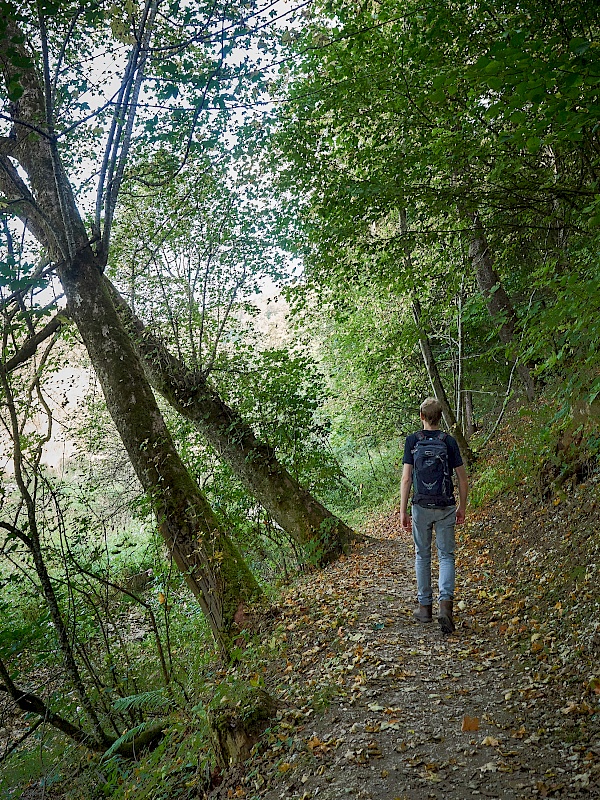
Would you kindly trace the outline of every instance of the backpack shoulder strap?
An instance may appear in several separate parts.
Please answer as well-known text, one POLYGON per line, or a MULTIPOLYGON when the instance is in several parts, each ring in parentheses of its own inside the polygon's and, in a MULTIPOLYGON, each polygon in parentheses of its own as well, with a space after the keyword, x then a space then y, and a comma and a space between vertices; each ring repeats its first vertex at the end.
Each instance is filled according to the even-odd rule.
POLYGON ((425 438, 424 432, 421 430, 422 431, 418 431, 415 435, 416 438, 415 443, 412 449, 411 450, 411 454, 412 452, 413 456, 416 451, 417 445, 419 441, 423 441, 425 438))

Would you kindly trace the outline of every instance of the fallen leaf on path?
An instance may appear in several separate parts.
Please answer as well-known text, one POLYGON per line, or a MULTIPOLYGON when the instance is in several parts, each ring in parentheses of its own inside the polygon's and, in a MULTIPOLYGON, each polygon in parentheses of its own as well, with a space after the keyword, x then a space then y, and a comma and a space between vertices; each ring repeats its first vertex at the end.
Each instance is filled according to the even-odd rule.
POLYGON ((491 736, 487 736, 483 739, 482 744, 484 746, 488 746, 495 747, 499 746, 500 743, 498 739, 494 737, 491 736))
POLYGON ((588 682, 588 688, 596 694, 600 694, 600 678, 596 677, 597 676, 592 676, 588 682))

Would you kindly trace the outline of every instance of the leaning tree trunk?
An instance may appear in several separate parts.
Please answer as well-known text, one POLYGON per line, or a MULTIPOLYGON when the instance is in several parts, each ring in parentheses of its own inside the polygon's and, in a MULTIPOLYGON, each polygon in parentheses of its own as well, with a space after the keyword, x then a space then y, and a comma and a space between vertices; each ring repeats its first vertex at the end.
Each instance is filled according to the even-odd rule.
POLYGON ((29 59, 17 26, 9 20, 6 36, 0 38, 0 64, 6 84, 17 79, 23 90, 22 95, 9 106, 13 121, 11 136, 0 140, 0 191, 14 213, 22 219, 55 263, 71 313, 84 342, 104 393, 109 411, 120 434, 140 483, 150 498, 160 531, 187 583, 200 602, 218 644, 224 648, 229 627, 239 606, 258 592, 257 583, 227 536, 220 528, 210 507, 182 463, 156 403, 154 395, 128 335, 116 311, 102 276, 103 259, 93 253, 69 183, 63 168, 52 126, 51 93, 46 74, 46 92, 33 66, 17 69, 14 64, 16 53, 25 64, 29 59), (14 164, 15 160, 27 177, 26 183, 14 164))
MULTIPOLYGON (((466 465, 470 466, 475 460, 475 456, 466 439, 449 402, 432 350, 429 338, 422 325, 422 311, 420 303, 415 293, 411 298, 411 304, 413 316, 417 330, 420 347, 424 363, 432 388, 433 394, 441 405, 443 417, 446 425, 457 441, 463 459, 466 465)), ((406 242, 405 249, 405 262, 409 273, 413 274, 413 266, 410 246, 406 242)), ((403 236, 407 234, 406 212, 403 208, 400 213, 400 229, 403 236)))
POLYGON ((106 399, 108 407, 141 484, 150 497, 160 530, 177 565, 202 606, 217 641, 221 643, 240 604, 247 601, 259 591, 256 582, 229 539, 220 529, 214 514, 180 459, 129 337, 115 309, 92 253, 88 248, 72 262, 60 268, 59 275, 68 300, 71 314, 80 332, 106 399))
MULTIPOLYGON (((230 465, 254 497, 266 507, 278 524, 308 549, 316 561, 326 562, 338 556, 353 532, 292 478, 277 460, 272 451, 257 440, 250 429, 210 388, 203 378, 188 370, 168 355, 150 338, 141 336, 138 346, 154 385, 178 411, 194 421, 204 432, 209 442, 230 465)), ((45 118, 51 129, 50 89, 44 94, 44 88, 33 68, 17 70, 13 63, 15 52, 24 63, 29 59, 18 27, 9 19, 7 30, 10 37, 0 38, 0 61, 6 84, 16 81, 24 88, 23 95, 11 105, 14 127, 11 136, 0 140, 0 187, 13 212, 19 216, 61 267, 61 276, 67 278, 72 272, 73 258, 88 259, 93 256, 89 248, 87 236, 59 157, 55 138, 51 130, 41 135, 31 136, 45 118), (24 181, 12 160, 17 161, 28 177, 28 183, 24 181)), ((78 310, 79 296, 77 287, 71 282, 71 295, 66 291, 71 313, 78 326, 88 324, 95 312, 89 308, 90 317, 83 321, 78 310)), ((108 255, 103 252, 92 269, 98 270, 98 278, 108 255)), ((105 382, 112 369, 103 372, 105 382)), ((91 343, 81 331, 87 347, 91 343)))
POLYGON ((465 464, 469 466, 474 462, 475 456, 466 439, 449 402, 432 350, 429 338, 423 328, 422 323, 422 315, 420 303, 417 298, 413 296, 412 303, 413 316, 417 327, 420 347, 425 365, 435 398, 440 402, 444 420, 448 428, 457 441, 465 464))
POLYGON ((355 535, 349 527, 333 514, 295 480, 278 460, 273 450, 257 439, 252 430, 236 412, 226 404, 209 384, 202 373, 193 371, 173 355, 142 323, 112 285, 105 279, 107 285, 145 368, 150 383, 180 414, 194 423, 217 453, 229 466, 248 491, 270 514, 277 523, 298 543, 307 549, 316 563, 325 563, 336 558, 355 535))
MULTIPOLYGON (((485 299, 489 313, 494 320, 499 323, 499 338, 514 358, 518 358, 516 333, 518 326, 518 320, 513 306, 494 268, 493 260, 487 239, 477 212, 470 212, 466 211, 462 214, 472 223, 472 232, 469 247, 469 256, 475 270, 478 287, 485 299)), ((529 400, 535 399, 535 381, 527 364, 518 363, 516 368, 529 400)))

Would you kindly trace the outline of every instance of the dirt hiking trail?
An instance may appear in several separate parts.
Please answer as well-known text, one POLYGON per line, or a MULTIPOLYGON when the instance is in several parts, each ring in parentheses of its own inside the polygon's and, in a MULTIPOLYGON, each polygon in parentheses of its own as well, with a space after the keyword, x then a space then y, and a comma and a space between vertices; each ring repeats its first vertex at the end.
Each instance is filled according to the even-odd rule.
MULTIPOLYGON (((435 619, 429 626, 412 620, 416 590, 411 536, 400 528, 399 513, 375 522, 368 531, 372 538, 356 547, 351 555, 329 566, 324 572, 303 577, 284 599, 270 645, 284 654, 264 674, 265 685, 283 703, 276 723, 267 730, 244 772, 231 774, 210 798, 235 797, 294 800, 356 798, 364 800, 463 800, 476 797, 514 799, 600 797, 600 709, 596 684, 581 677, 581 669, 546 654, 543 636, 527 628, 527 613, 514 617, 509 603, 495 602, 466 569, 464 547, 457 550, 456 633, 443 637, 435 619)), ((477 522, 470 522, 464 537, 477 536, 477 522)), ((527 601, 516 594, 510 599, 518 611, 527 601)))

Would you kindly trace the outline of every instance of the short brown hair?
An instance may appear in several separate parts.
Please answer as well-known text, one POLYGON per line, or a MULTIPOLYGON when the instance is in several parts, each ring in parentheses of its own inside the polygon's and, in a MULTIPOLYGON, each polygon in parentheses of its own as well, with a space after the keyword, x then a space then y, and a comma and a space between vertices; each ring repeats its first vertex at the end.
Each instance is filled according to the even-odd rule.
POLYGON ((420 413, 430 425, 436 425, 440 422, 442 415, 442 405, 436 398, 428 397, 421 404, 420 409, 420 413))

